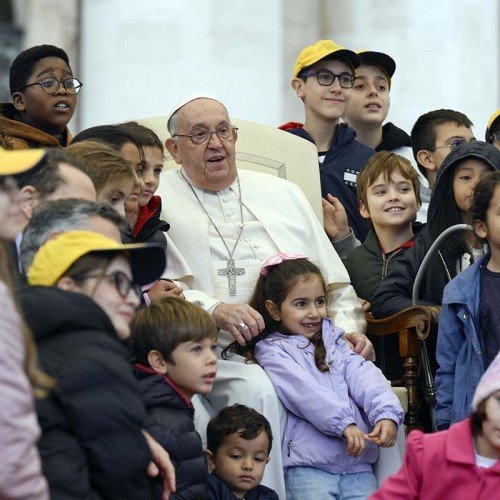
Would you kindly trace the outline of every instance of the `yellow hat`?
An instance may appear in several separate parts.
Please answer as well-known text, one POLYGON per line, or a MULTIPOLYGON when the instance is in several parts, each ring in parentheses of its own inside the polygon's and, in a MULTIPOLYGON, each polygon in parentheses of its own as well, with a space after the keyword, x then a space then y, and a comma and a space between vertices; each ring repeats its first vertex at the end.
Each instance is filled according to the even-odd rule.
POLYGON ((166 262, 165 252, 160 246, 144 244, 129 244, 123 245, 101 234, 88 231, 67 231, 48 241, 40 247, 35 255, 27 276, 30 285, 53 286, 75 262, 85 255, 91 253, 124 253, 128 258, 130 263, 134 281, 140 285, 148 284, 159 278, 164 271, 166 262))
POLYGON ((490 143, 492 142, 491 137, 490 138, 491 135, 492 129, 493 131, 500 120, 500 109, 499 109, 493 113, 488 122, 488 123, 485 135, 485 141, 490 143))
POLYGON ((0 147, 0 176, 4 177, 18 175, 38 166, 47 153, 44 149, 33 149, 7 150, 0 147))
POLYGON ((302 50, 295 63, 293 71, 293 78, 296 78, 303 69, 312 65, 326 57, 333 54, 341 59, 344 59, 354 70, 361 65, 361 59, 356 53, 337 44, 331 40, 321 40, 307 47, 302 50))
POLYGON ((381 52, 370 51, 363 49, 356 52, 361 58, 361 64, 370 64, 378 66, 386 73, 389 79, 389 83, 396 69, 396 64, 393 58, 386 54, 381 52))

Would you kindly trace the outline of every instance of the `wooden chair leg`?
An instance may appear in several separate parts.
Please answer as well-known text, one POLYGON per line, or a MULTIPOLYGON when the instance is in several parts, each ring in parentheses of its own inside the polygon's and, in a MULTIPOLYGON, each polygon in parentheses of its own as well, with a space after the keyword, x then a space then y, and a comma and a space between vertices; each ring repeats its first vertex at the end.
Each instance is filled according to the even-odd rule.
POLYGON ((405 422, 408 432, 414 429, 422 429, 418 417, 419 399, 417 395, 418 371, 419 362, 417 356, 408 356, 404 358, 403 366, 404 372, 403 377, 405 381, 405 385, 408 392, 408 411, 406 415, 405 422))

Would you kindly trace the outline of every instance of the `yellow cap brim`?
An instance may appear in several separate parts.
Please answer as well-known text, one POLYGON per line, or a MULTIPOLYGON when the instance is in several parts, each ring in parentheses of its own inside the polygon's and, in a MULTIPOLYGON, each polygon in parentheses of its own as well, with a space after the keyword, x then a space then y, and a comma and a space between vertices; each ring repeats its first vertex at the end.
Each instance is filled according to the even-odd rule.
POLYGON ((0 148, 0 176, 13 176, 24 173, 34 168, 39 164, 46 154, 46 150, 42 149, 8 150, 7 150, 0 148))

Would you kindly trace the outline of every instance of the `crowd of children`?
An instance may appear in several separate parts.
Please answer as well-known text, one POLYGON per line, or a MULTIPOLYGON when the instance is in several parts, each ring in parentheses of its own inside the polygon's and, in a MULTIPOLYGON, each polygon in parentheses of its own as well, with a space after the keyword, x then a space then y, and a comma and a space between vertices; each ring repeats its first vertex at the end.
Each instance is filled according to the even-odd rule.
MULTIPOLYGON (((387 53, 363 50, 355 52, 325 39, 301 50, 292 72, 291 87, 304 104, 304 123, 287 123, 280 128, 317 146, 325 231, 341 258, 364 309, 384 318, 413 304, 415 277, 432 244, 446 229, 463 225, 447 237, 430 260, 417 294, 419 303, 441 307, 439 330, 426 341, 437 388, 437 434, 411 433, 402 469, 379 485, 372 469, 381 448, 393 447, 405 414, 390 385, 404 385, 397 336, 374 339, 374 363, 359 354, 329 308, 329 286, 318 263, 293 249, 264 258, 248 304, 255 313, 255 335, 247 322, 235 322, 240 336, 221 353, 217 343, 219 326, 213 313, 220 303, 206 310, 165 273, 167 258, 181 258, 168 236, 169 226, 157 194, 166 149, 154 131, 136 122, 96 126, 72 136, 68 128, 83 83, 74 77, 66 52, 52 45, 33 46, 17 56, 10 69, 11 103, 0 104, 0 325, 0 396, 4 404, 0 416, 0 499, 196 499, 297 500, 373 498, 462 498, 493 498, 499 486, 500 342, 497 300, 500 288, 500 109, 489 118, 484 141, 475 140, 470 119, 457 111, 442 109, 420 115, 410 135, 386 120, 396 63, 387 53), (282 412, 279 429, 257 410, 241 403, 218 408, 205 429, 195 427, 195 398, 209 397, 224 359, 237 354, 262 368, 274 387, 282 412), (282 461, 285 492, 263 484, 266 466, 277 449, 282 461)), ((236 141, 236 129, 224 124, 181 134, 197 152, 236 141)), ((225 238, 198 197, 199 186, 187 182, 229 255, 224 276, 239 272, 225 238)), ((245 225, 240 178, 237 182, 240 219, 234 253, 245 225)), ((217 163, 225 161, 223 153, 202 161, 217 163)))

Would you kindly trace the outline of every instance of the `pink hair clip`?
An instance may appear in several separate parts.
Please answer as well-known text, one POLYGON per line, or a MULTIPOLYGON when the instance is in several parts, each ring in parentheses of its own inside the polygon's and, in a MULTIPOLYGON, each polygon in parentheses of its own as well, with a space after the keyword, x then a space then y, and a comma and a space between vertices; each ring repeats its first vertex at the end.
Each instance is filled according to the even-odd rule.
POLYGON ((260 268, 260 272, 263 276, 267 277, 271 269, 275 266, 287 260, 304 259, 309 259, 305 255, 287 252, 283 252, 273 256, 267 259, 260 268))

